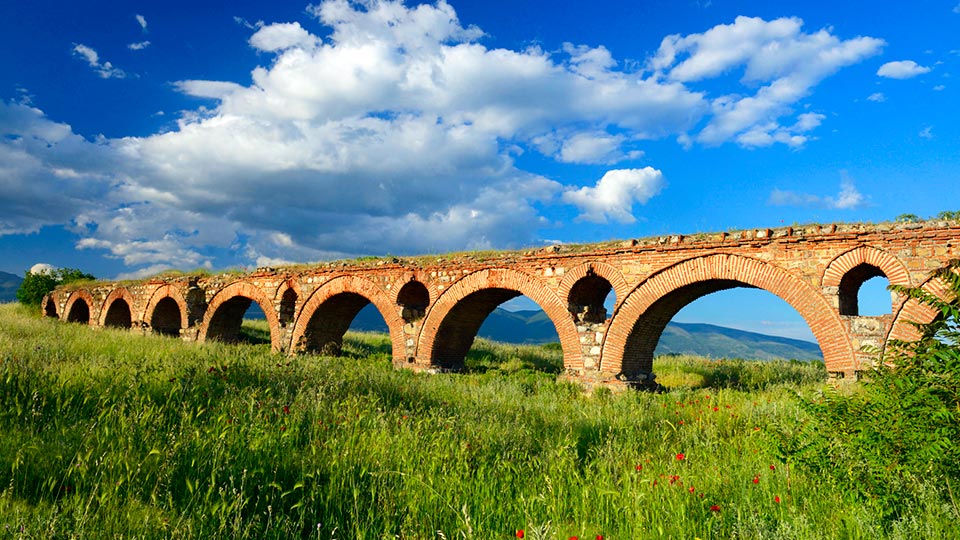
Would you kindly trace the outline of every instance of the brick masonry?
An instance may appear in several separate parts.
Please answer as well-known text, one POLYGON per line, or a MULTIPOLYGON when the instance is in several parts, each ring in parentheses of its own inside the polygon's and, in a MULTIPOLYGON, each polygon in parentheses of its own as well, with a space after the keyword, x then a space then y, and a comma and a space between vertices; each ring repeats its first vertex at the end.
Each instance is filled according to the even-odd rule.
POLYGON ((892 295, 890 314, 877 317, 859 316, 856 297, 862 283, 874 276, 885 276, 891 283, 924 288, 942 296, 943 284, 928 279, 929 273, 959 255, 960 226, 950 221, 901 224, 839 224, 658 237, 588 245, 553 246, 535 251, 468 253, 398 259, 370 259, 286 268, 262 268, 253 273, 167 277, 129 283, 106 283, 56 289, 43 302, 43 313, 65 321, 175 335, 187 340, 236 341, 244 312, 255 301, 267 316, 274 351, 338 353, 346 330, 361 307, 374 303, 389 327, 395 366, 430 371, 458 369, 485 317, 502 302, 522 294, 539 304, 555 325, 563 351, 567 377, 587 385, 640 386, 652 382, 653 351, 666 324, 680 309, 704 295, 734 287, 756 287, 773 293, 791 305, 808 323, 822 350, 828 371, 837 376, 855 377, 890 339, 912 339, 915 331, 908 321, 929 322, 936 314, 913 301, 892 295), (617 300, 610 314, 604 309, 603 300, 612 288, 617 300))

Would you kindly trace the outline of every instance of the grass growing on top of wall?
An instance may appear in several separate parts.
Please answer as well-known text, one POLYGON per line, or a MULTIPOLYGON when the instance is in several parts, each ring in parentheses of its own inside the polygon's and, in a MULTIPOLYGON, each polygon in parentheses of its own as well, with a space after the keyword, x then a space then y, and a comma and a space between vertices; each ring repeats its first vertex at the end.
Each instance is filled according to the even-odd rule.
POLYGON ((264 345, 193 344, 36 318, 13 306, 0 306, 0 538, 121 538, 508 539, 522 529, 526 538, 818 538, 950 538, 958 517, 930 497, 892 524, 842 486, 805 474, 779 458, 776 443, 804 420, 795 395, 822 387, 823 367, 817 364, 717 362, 686 357, 657 360, 669 392, 586 395, 575 385, 555 381, 560 352, 554 347, 519 347, 481 342, 470 355, 467 374, 424 375, 391 368, 385 336, 350 334, 343 358, 276 356, 264 345))

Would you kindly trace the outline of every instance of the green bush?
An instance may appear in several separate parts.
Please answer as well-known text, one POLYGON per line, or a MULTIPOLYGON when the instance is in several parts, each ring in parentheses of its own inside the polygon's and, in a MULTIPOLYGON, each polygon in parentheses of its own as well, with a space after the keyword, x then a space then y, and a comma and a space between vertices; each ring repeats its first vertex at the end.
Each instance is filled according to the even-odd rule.
POLYGON ((58 286, 73 282, 97 279, 93 275, 85 273, 77 269, 67 268, 62 268, 48 272, 33 273, 29 271, 25 272, 25 277, 16 293, 17 300, 22 304, 32 307, 39 306, 44 296, 50 293, 58 286))
POLYGON ((799 430, 800 436, 784 437, 782 451, 803 467, 826 476, 855 493, 865 503, 873 505, 889 520, 905 518, 932 490, 959 516, 956 490, 960 485, 960 333, 960 274, 960 262, 954 261, 933 275, 948 285, 951 299, 944 300, 918 288, 896 287, 891 288, 939 311, 939 315, 933 322, 917 325, 923 337, 913 342, 893 342, 860 386, 845 393, 838 391, 828 392, 804 402, 812 421, 799 430))

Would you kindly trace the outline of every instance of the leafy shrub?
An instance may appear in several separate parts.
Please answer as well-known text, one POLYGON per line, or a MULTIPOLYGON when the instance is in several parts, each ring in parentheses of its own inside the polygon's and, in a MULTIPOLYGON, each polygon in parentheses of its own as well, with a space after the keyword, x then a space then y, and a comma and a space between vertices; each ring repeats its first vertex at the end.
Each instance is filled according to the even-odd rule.
POLYGON ((922 337, 914 342, 893 342, 861 386, 847 393, 836 391, 805 401, 804 406, 812 420, 799 430, 799 436, 783 437, 781 450, 802 466, 846 486, 861 500, 874 505, 889 521, 906 517, 930 491, 934 491, 959 515, 954 489, 960 486, 960 354, 960 261, 954 261, 933 275, 948 285, 951 299, 945 300, 920 289, 894 286, 890 288, 938 310, 940 315, 931 323, 917 325, 922 337))
POLYGON ((67 268, 61 268, 53 271, 33 273, 27 270, 24 279, 16 293, 17 300, 22 304, 33 307, 39 306, 44 296, 48 294, 58 286, 69 283, 96 279, 93 275, 85 273, 77 269, 67 268))

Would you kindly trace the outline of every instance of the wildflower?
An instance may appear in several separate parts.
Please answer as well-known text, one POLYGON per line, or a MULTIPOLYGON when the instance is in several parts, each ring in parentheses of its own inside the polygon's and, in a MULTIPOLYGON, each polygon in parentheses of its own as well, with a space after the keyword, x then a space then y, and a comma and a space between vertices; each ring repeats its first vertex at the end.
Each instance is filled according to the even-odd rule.
POLYGON ((690 493, 694 493, 695 491, 695 490, 694 486, 690 486, 688 490, 690 493))
POLYGON ((769 467, 771 471, 775 471, 776 469, 775 465, 771 464, 769 467))
POLYGON ((290 413, 290 409, 289 406, 284 406, 283 408, 283 412, 284 414, 288 414, 290 413))
POLYGON ((578 536, 574 535, 569 538, 569 540, 578 540, 578 536))
POLYGON ((752 480, 752 481, 754 484, 758 484, 760 480, 759 475, 756 475, 752 480))
POLYGON ((524 538, 524 530, 522 529, 518 530, 517 530, 515 534, 516 538, 524 538))
POLYGON ((637 464, 636 467, 636 471, 642 471, 643 467, 641 464, 637 464))
POLYGON ((604 540, 604 536, 602 535, 596 535, 596 540, 604 540))
POLYGON ((715 407, 717 406, 713 407, 713 411, 715 412, 719 411, 719 407, 715 407))
POLYGON ((779 496, 775 496, 774 500, 778 505, 781 501, 781 500, 779 496))
POLYGON ((680 476, 678 475, 671 475, 670 478, 670 484, 673 484, 680 480, 680 476))
POLYGON ((713 505, 710 507, 710 511, 713 512, 719 512, 720 510, 720 506, 718 505, 713 505))
POLYGON ((677 454, 676 455, 676 460, 684 460, 685 458, 685 454, 683 453, 679 453, 677 454))

